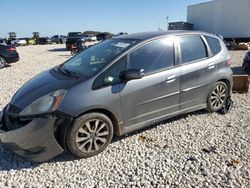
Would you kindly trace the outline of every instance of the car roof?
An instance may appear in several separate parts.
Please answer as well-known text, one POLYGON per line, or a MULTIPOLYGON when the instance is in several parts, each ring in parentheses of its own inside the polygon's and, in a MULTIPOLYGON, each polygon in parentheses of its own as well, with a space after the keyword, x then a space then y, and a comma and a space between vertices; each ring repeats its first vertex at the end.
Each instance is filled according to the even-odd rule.
POLYGON ((193 31, 177 30, 174 30, 170 31, 157 31, 147 32, 137 33, 125 35, 117 36, 113 38, 126 39, 131 39, 146 40, 152 38, 158 37, 161 36, 165 36, 177 34, 201 34, 212 35, 210 34, 205 32, 197 31, 193 31))

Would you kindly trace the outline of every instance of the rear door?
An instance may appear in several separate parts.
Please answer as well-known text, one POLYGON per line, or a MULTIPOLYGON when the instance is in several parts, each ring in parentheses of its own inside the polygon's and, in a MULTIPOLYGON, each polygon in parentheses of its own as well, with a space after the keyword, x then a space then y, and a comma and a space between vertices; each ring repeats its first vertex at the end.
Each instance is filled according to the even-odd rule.
POLYGON ((121 103, 123 119, 126 126, 135 125, 141 123, 143 124, 155 119, 166 116, 168 114, 175 112, 179 110, 180 78, 180 68, 175 66, 174 39, 173 37, 171 38, 165 38, 152 41, 140 47, 128 55, 128 68, 135 69, 143 69, 145 74, 144 78, 137 80, 133 80, 122 84, 121 97, 121 103))
POLYGON ((178 36, 181 71, 181 84, 180 105, 180 109, 185 109, 200 105, 205 104, 208 93, 212 83, 217 79, 217 68, 215 58, 211 58, 211 52, 204 37, 199 35, 185 35, 181 36, 178 36))

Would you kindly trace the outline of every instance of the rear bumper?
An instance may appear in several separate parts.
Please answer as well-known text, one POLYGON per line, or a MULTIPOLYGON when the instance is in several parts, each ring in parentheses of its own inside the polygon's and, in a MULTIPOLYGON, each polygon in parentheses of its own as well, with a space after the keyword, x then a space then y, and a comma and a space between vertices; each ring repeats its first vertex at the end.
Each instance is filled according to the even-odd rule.
POLYGON ((36 118, 32 119, 29 123, 22 127, 17 129, 11 130, 6 130, 5 111, 0 112, 0 141, 3 146, 18 155, 28 160, 35 162, 41 162, 49 160, 60 154, 64 152, 64 150, 59 144, 56 139, 54 134, 55 130, 55 125, 57 117, 50 116, 45 118, 36 118))

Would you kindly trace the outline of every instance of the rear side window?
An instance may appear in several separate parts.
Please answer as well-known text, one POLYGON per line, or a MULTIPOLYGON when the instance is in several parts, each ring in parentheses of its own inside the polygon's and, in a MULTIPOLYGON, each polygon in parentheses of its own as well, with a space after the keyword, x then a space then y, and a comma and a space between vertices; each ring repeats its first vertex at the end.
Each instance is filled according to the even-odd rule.
POLYGON ((141 47, 133 52, 129 55, 129 63, 128 68, 135 69, 143 69, 145 74, 149 74, 151 73, 160 71, 168 68, 174 66, 174 49, 173 42, 172 38, 163 38, 165 39, 160 39, 152 42, 141 47))
POLYGON ((181 51, 182 63, 187 63, 203 59, 207 57, 207 51, 204 43, 200 36, 180 36, 179 39, 181 51))
POLYGON ((220 43, 221 42, 217 39, 213 37, 205 36, 206 40, 207 40, 208 44, 210 47, 212 51, 213 55, 217 55, 221 50, 222 49, 220 43))

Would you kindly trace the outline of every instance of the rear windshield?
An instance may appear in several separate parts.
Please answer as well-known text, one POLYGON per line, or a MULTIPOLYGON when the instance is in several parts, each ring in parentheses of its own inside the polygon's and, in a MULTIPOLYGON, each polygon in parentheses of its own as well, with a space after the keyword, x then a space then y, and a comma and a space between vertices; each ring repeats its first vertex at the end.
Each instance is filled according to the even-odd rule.
POLYGON ((210 47, 213 54, 213 55, 217 55, 221 50, 222 49, 220 43, 221 42, 217 39, 213 37, 207 36, 205 36, 206 40, 207 40, 208 44, 210 47))

